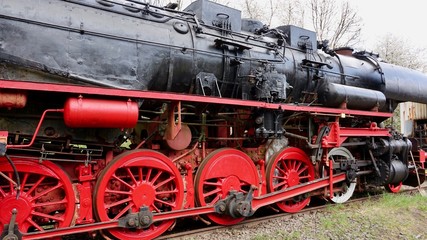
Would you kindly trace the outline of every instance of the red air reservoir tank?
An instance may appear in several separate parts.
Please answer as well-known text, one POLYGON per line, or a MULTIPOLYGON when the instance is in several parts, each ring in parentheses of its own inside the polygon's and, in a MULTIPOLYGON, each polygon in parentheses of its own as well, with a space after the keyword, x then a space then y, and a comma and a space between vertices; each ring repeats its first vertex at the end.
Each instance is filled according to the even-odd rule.
POLYGON ((138 120, 138 113, 139 111, 137 102, 128 101, 108 100, 73 98, 69 98, 66 102, 64 108, 64 119, 66 126, 73 128, 131 128, 135 126, 138 120))

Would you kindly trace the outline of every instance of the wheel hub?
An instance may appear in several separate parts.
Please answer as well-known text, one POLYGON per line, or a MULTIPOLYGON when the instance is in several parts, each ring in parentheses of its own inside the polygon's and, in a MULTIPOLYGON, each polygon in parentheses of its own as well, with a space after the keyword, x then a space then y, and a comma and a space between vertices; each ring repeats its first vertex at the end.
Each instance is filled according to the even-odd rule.
POLYGON ((231 191, 236 190, 236 191, 240 190, 240 180, 235 176, 229 176, 224 179, 223 178, 222 185, 222 194, 223 196, 227 196, 230 190, 231 191))
POLYGON ((297 172, 293 170, 291 171, 287 174, 287 183, 289 187, 295 186, 299 184, 300 182, 300 177, 298 173, 299 172, 297 172))
POLYGON ((135 205, 137 209, 142 206, 150 206, 154 201, 156 192, 152 185, 148 184, 141 184, 141 185, 135 188, 132 194, 132 198, 135 205))
POLYGON ((0 217, 3 224, 9 224, 9 221, 12 215, 12 210, 15 209, 18 211, 16 219, 16 222, 19 224, 23 223, 30 215, 32 210, 31 202, 26 199, 26 198, 21 196, 19 199, 16 199, 16 195, 11 195, 0 201, 1 206, 0 209, 0 217))

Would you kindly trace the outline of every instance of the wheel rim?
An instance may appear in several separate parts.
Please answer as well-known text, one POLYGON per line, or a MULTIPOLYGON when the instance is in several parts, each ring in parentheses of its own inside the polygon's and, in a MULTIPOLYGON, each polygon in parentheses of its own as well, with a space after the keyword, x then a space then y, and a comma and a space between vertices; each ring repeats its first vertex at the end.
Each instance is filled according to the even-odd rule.
MULTIPOLYGON (((344 182, 338 183, 333 185, 334 189, 336 188, 340 188, 343 190, 341 191, 337 191, 333 193, 333 197, 329 199, 331 202, 336 203, 343 203, 347 201, 352 197, 356 187, 356 182, 353 182, 349 183, 346 181, 342 181, 344 182)), ((334 148, 329 151, 328 158, 332 159, 334 163, 341 160, 354 159, 353 156, 349 150, 345 148, 341 147, 338 148, 334 148)), ((323 177, 329 176, 329 167, 325 166, 322 166, 321 175, 323 177)), ((333 170, 333 174, 337 174, 335 170, 333 170)))
MULTIPOLYGON (((66 227, 70 225, 74 217, 75 201, 75 195, 72 184, 67 174, 58 166, 48 161, 43 161, 43 164, 36 161, 25 159, 13 158, 13 161, 19 174, 21 182, 19 199, 16 199, 17 193, 11 183, 2 177, 0 177, 0 226, 3 230, 5 224, 9 224, 12 214, 12 209, 16 208, 18 212, 16 218, 16 222, 20 231, 25 233, 28 232, 42 231, 54 228, 66 227)), ((10 178, 16 180, 13 168, 3 157, 0 161, 0 170, 10 178)))
POLYGON ((394 193, 398 193, 400 190, 402 186, 402 182, 398 183, 400 184, 389 184, 385 185, 385 189, 389 192, 394 193))
MULTIPOLYGON (((119 219, 130 212, 138 212, 140 207, 147 206, 154 213, 164 212, 181 209, 183 201, 183 184, 182 179, 178 170, 172 162, 164 154, 149 150, 138 150, 124 153, 118 156, 109 163, 100 175, 95 188, 95 194, 94 202, 97 218, 101 221, 107 221, 119 219)), ((115 237, 121 239, 151 239, 160 235, 174 224, 174 220, 153 223, 150 227, 143 229, 110 229, 109 233, 115 237)))
MULTIPOLYGON (((197 206, 212 206, 221 199, 226 198, 229 191, 237 191, 247 193, 252 185, 258 186, 259 182, 258 172, 251 158, 244 153, 234 149, 225 148, 214 151, 207 156, 200 165, 195 178, 195 195, 197 206)), ((221 225, 230 225, 235 224, 243 220, 245 218, 232 218, 231 216, 216 214, 207 214, 207 217, 212 221, 221 225)), ((257 191, 253 193, 256 195, 257 191)))
MULTIPOLYGON (((267 188, 269 192, 276 192, 300 184, 314 180, 314 169, 307 155, 301 150, 294 147, 290 147, 279 152, 272 156, 267 165, 267 188)), ((280 202, 276 203, 279 208, 283 211, 291 213, 297 212, 303 209, 310 201, 310 197, 298 196, 298 197, 280 202)))

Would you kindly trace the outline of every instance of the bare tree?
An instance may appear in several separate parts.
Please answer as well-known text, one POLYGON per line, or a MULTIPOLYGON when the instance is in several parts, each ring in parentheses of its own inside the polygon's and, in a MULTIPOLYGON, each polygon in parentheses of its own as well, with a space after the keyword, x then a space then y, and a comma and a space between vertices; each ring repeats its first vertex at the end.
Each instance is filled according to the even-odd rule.
MULTIPOLYGON (((413 46, 407 41, 403 39, 391 34, 387 34, 376 44, 375 50, 379 55, 382 59, 389 63, 413 69, 421 71, 427 73, 427 63, 422 59, 425 59, 426 49, 422 48, 418 48, 413 46)), ((400 104, 395 110, 392 117, 383 122, 388 126, 392 126, 396 129, 401 129, 400 114, 400 104)))
POLYGON ((418 48, 413 46, 408 42, 392 34, 388 34, 382 38, 382 40, 376 45, 375 49, 379 54, 381 58, 385 60, 386 62, 417 70, 427 72, 427 63, 424 61, 426 53, 426 49, 422 48, 418 48))
POLYGON ((254 0, 243 0, 243 1, 240 5, 240 7, 242 11, 244 17, 259 20, 270 26, 272 23, 277 14, 281 9, 281 4, 283 0, 269 0, 265 2, 258 1, 254 0))
POLYGON ((301 27, 304 27, 305 23, 305 10, 303 2, 304 0, 289 0, 283 2, 278 9, 281 14, 280 18, 281 22, 280 24, 283 25, 293 25, 301 27))
POLYGON ((323 40, 329 37, 330 36, 326 36, 331 32, 332 23, 334 16, 334 0, 310 0, 309 5, 310 5, 311 13, 311 17, 312 23, 314 28, 317 33, 319 39, 323 40))
POLYGON ((311 11, 311 17, 313 26, 320 40, 329 40, 331 48, 334 48, 344 46, 350 46, 355 44, 359 41, 362 25, 362 21, 360 17, 358 17, 357 13, 351 6, 348 1, 342 3, 340 7, 337 7, 337 2, 334 0, 310 0, 309 4, 311 11))
POLYGON ((242 12, 243 10, 243 16, 246 17, 253 19, 261 20, 264 18, 265 14, 262 8, 260 8, 258 4, 259 2, 252 0, 244 0, 243 4, 242 8, 243 6, 242 12))

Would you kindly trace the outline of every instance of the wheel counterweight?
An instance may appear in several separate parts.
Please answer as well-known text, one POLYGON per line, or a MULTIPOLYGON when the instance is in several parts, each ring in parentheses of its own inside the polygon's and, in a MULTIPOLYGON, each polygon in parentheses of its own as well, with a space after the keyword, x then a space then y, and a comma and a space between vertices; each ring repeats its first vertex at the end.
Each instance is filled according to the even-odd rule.
MULTIPOLYGON (((148 207, 154 213, 166 212, 181 209, 183 202, 183 182, 178 170, 172 162, 163 154, 150 150, 137 150, 124 153, 118 156, 110 162, 100 175, 95 187, 94 198, 95 213, 100 221, 105 221, 116 220, 124 216, 130 212, 138 212, 142 206, 148 207)), ((119 239, 151 239, 160 235, 172 226, 175 220, 169 220, 156 223, 145 229, 110 229, 109 233, 119 239)))

